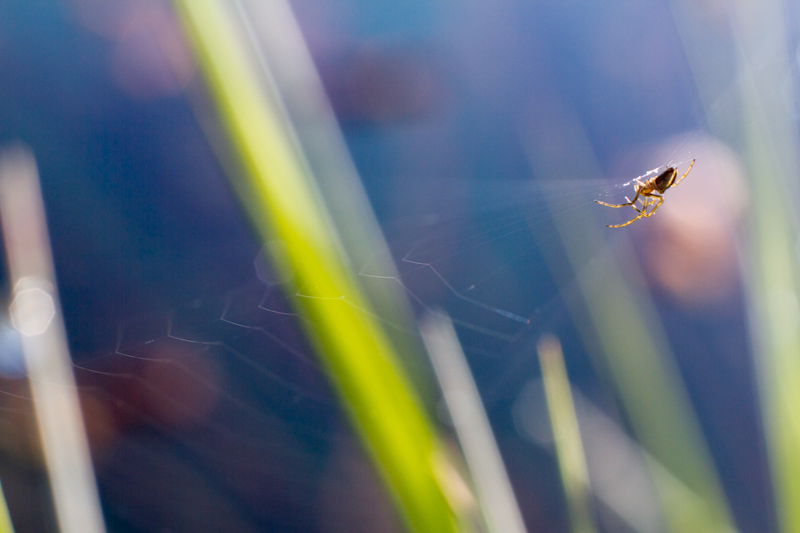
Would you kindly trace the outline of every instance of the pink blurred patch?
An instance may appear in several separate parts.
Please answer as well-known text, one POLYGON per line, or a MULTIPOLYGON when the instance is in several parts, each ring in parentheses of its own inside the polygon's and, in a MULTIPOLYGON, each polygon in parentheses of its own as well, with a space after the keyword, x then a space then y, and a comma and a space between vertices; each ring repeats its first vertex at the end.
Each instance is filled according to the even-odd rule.
POLYGON ((69 5, 78 23, 86 29, 111 41, 113 46, 109 59, 109 68, 112 78, 122 91, 136 99, 155 99, 179 94, 193 78, 195 70, 193 60, 178 23, 173 14, 163 2, 143 0, 138 1, 126 0, 109 1, 97 0, 72 0, 69 5))
MULTIPOLYGON (((665 192, 665 202, 656 215, 648 219, 638 235, 643 241, 643 261, 651 283, 669 294, 687 307, 706 307, 726 300, 738 285, 738 245, 739 225, 746 208, 746 188, 742 163, 734 153, 720 142, 707 138, 690 140, 691 157, 696 158, 696 164, 685 180, 678 186, 665 192)), ((687 161, 678 168, 681 173, 685 172, 687 161)))

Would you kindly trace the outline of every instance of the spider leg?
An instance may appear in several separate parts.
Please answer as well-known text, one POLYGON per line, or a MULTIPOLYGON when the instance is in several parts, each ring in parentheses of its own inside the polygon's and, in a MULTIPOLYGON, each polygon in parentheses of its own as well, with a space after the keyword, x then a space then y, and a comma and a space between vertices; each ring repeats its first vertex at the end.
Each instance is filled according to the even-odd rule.
POLYGON ((649 194, 645 193, 642 193, 639 199, 640 203, 641 203, 641 207, 637 207, 636 205, 631 205, 638 213, 642 213, 646 212, 647 208, 651 203, 651 201, 649 198, 649 194))
POLYGON ((643 204, 642 208, 638 207, 635 205, 631 205, 632 209, 633 209, 638 213, 643 213, 646 206, 646 204, 643 204))
POLYGON ((641 218, 645 218, 650 217, 661 204, 663 201, 663 197, 654 193, 643 193, 640 198, 641 205, 641 209, 635 205, 631 205, 632 208, 637 211, 638 215, 632 219, 622 224, 614 225, 606 225, 610 228, 617 228, 626 226, 641 218), (649 211, 647 210, 649 206, 654 206, 649 211))
POLYGON ((663 202, 664 200, 663 196, 654 193, 648 196, 656 198, 658 199, 654 202, 654 207, 649 211, 650 212, 643 215, 646 217, 650 217, 657 209, 663 202))
POLYGON ((624 197, 629 201, 630 208, 631 206, 637 213, 641 213, 643 208, 646 206, 645 200, 643 196, 639 196, 641 197, 637 201, 642 202, 642 208, 638 207, 635 203, 628 200, 628 197, 624 197))
MULTIPOLYGON (((628 206, 633 204, 633 202, 628 201, 628 202, 621 204, 611 204, 603 202, 599 200, 595 200, 596 203, 605 206, 615 208, 620 208, 628 206)), ((626 199, 627 201, 627 196, 626 199)))
POLYGON ((651 193, 642 193, 642 194, 639 200, 641 204, 639 208, 635 207, 637 212, 644 213, 648 213, 648 208, 652 205, 653 201, 651 198, 651 193))
POLYGON ((644 211, 639 211, 637 208, 638 215, 634 218, 622 224, 616 225, 608 225, 605 227, 612 228, 618 228, 626 226, 643 217, 649 216, 644 213, 644 211))
POLYGON ((624 198, 628 201, 625 203, 616 205, 607 203, 597 200, 595 202, 602 205, 614 208, 619 208, 633 205, 636 201, 640 194, 641 189, 640 184, 635 187, 636 194, 634 196, 633 200, 628 200, 627 196, 624 198))
POLYGON ((689 172, 692 168, 696 160, 694 158, 684 174, 675 182, 672 185, 672 187, 676 186, 687 176, 689 172))

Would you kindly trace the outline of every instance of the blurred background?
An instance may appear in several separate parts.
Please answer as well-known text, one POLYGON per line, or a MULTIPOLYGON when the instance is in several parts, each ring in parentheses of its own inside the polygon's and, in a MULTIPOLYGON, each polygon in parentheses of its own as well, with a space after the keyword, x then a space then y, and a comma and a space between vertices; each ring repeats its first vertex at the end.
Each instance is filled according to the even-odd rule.
MULTIPOLYGON (((237 176, 247 172, 220 109, 220 89, 208 89, 209 69, 185 9, 160 0, 40 0, 0 3, 0 144, 25 143, 38 166, 63 317, 105 528, 113 532, 405 531, 409 522, 352 422, 353 413, 307 324, 314 321, 299 299, 342 300, 386 333, 433 432, 460 471, 465 493, 453 512, 487 513, 463 462, 458 420, 435 377, 416 324, 433 315, 451 318, 481 399, 527 531, 800 531, 793 505, 800 480, 795 389, 800 391, 797 222, 792 203, 797 196, 798 3, 682 0, 430 2, 291 0, 291 20, 273 18, 256 2, 224 2, 273 100, 278 93, 294 144, 305 151, 308 170, 352 275, 371 307, 337 294, 317 294, 280 266, 237 176), (618 203, 635 192, 631 180, 655 168, 676 167, 681 174, 694 167, 653 216, 614 230, 637 213, 596 205, 594 200, 618 203), (545 333, 559 339, 574 406, 556 415, 536 346, 545 333), (587 473, 573 491, 558 434, 557 415, 576 422, 580 432, 577 460, 587 473), (308 79, 322 82, 316 109, 304 98, 308 79), (344 168, 354 178, 345 185, 323 174, 344 168), (297 21, 301 48, 281 31, 297 21), (357 248, 376 220, 375 245, 357 248), (324 122, 329 103, 337 122, 324 122)), ((0 325, 0 480, 15 532, 59 530, 19 335, 6 315, 0 325)), ((14 298, 9 269, 2 275, 6 305, 14 298)), ((464 530, 493 530, 479 519, 464 530)))

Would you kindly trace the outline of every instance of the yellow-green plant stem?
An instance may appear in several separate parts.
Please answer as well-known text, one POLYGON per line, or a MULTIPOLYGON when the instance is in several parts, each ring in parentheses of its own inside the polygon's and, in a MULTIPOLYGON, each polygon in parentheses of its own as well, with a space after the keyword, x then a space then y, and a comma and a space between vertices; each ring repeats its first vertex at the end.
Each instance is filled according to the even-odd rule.
POLYGON ((547 335, 538 340, 537 349, 541 367, 547 405, 562 482, 565 490, 570 517, 572 533, 596 533, 592 517, 589 493, 590 482, 578 422, 560 343, 555 336, 547 335))
POLYGON ((10 515, 3 492, 0 486, 0 533, 14 533, 14 530, 10 515))
POLYGON ((293 289, 301 294, 293 302, 306 319, 308 335, 322 359, 349 415, 392 492, 410 529, 417 531, 444 532, 457 530, 455 519, 434 472, 433 458, 438 448, 434 432, 379 323, 375 320, 337 244, 338 238, 296 146, 291 142, 291 132, 277 102, 279 95, 269 94, 259 82, 244 38, 237 28, 229 3, 216 0, 175 0, 175 4, 188 33, 206 81, 243 172, 240 181, 235 184, 255 226, 266 240, 281 239, 284 253, 272 257, 284 276, 293 278, 293 289))

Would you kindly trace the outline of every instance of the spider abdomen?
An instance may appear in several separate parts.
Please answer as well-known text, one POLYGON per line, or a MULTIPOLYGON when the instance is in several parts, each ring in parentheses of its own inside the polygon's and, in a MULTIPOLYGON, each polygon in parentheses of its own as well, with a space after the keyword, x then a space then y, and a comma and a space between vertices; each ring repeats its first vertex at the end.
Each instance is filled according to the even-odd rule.
POLYGON ((669 167, 660 174, 653 179, 654 190, 655 189, 662 193, 666 191, 673 184, 677 171, 675 167, 669 167))

